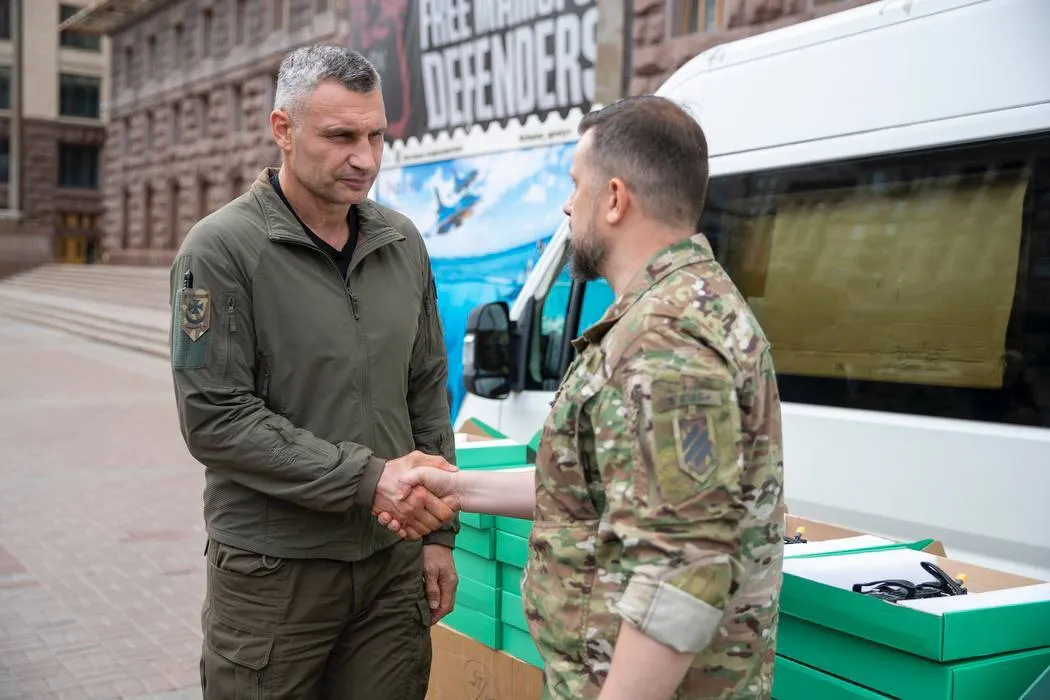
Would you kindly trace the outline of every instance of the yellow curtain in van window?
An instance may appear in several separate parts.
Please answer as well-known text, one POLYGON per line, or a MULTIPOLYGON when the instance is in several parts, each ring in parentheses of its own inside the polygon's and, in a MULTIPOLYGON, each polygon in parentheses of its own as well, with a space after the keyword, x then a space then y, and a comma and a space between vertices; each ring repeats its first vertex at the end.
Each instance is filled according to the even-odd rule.
POLYGON ((752 262, 743 266, 741 286, 772 342, 777 370, 788 374, 998 389, 1002 384, 1006 330, 1013 302, 1021 240, 1022 208, 1029 175, 1025 173, 990 180, 957 178, 888 185, 885 192, 838 190, 781 199, 773 216, 752 222, 756 227, 733 255, 752 262))

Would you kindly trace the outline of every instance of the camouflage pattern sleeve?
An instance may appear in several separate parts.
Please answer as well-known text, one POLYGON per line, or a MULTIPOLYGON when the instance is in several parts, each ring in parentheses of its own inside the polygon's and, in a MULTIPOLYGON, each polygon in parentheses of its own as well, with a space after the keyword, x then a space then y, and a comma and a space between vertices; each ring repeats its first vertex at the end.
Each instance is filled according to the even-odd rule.
POLYGON ((596 409, 594 424, 598 465, 608 499, 603 520, 603 537, 613 536, 622 546, 622 567, 629 581, 615 608, 622 617, 648 636, 681 652, 698 652, 707 648, 719 628, 727 602, 739 585, 742 574, 740 521, 745 512, 741 491, 742 445, 740 413, 732 374, 721 356, 681 332, 670 321, 663 328, 645 331, 622 356, 596 409))

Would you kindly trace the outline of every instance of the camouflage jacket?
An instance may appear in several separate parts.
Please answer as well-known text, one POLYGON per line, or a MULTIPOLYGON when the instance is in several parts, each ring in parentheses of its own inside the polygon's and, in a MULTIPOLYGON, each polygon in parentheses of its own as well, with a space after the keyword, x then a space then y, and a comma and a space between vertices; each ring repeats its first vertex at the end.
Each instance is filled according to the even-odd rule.
POLYGON ((771 691, 783 552, 782 440, 779 397, 768 343, 741 295, 713 256, 706 238, 699 234, 658 253, 599 322, 573 342, 579 353, 559 388, 546 423, 537 460, 537 507, 523 589, 525 613, 545 664, 546 697, 575 698, 596 697, 610 669, 621 622, 624 618, 649 636, 676 649, 697 654, 674 698, 769 699, 771 691))

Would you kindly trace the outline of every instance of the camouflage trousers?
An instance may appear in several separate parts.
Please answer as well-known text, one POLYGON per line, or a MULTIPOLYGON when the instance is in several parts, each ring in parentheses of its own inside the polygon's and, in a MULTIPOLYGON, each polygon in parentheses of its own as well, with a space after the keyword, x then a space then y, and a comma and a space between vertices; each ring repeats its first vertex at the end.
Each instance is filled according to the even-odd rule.
POLYGON ((202 613, 203 645, 200 665, 203 700, 337 700, 423 700, 427 692, 431 659, 430 616, 422 573, 422 552, 420 543, 400 542, 361 561, 351 563, 317 559, 280 559, 259 555, 210 540, 207 547, 207 591, 202 613))

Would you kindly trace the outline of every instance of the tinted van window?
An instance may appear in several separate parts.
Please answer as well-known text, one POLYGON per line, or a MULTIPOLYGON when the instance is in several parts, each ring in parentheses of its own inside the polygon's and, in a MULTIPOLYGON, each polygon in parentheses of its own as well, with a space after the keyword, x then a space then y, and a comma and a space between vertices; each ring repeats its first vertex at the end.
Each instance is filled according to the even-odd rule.
POLYGON ((720 260, 750 303, 770 339, 784 401, 1035 426, 1050 426, 1050 138, 1043 137, 712 179, 702 224, 720 260))

